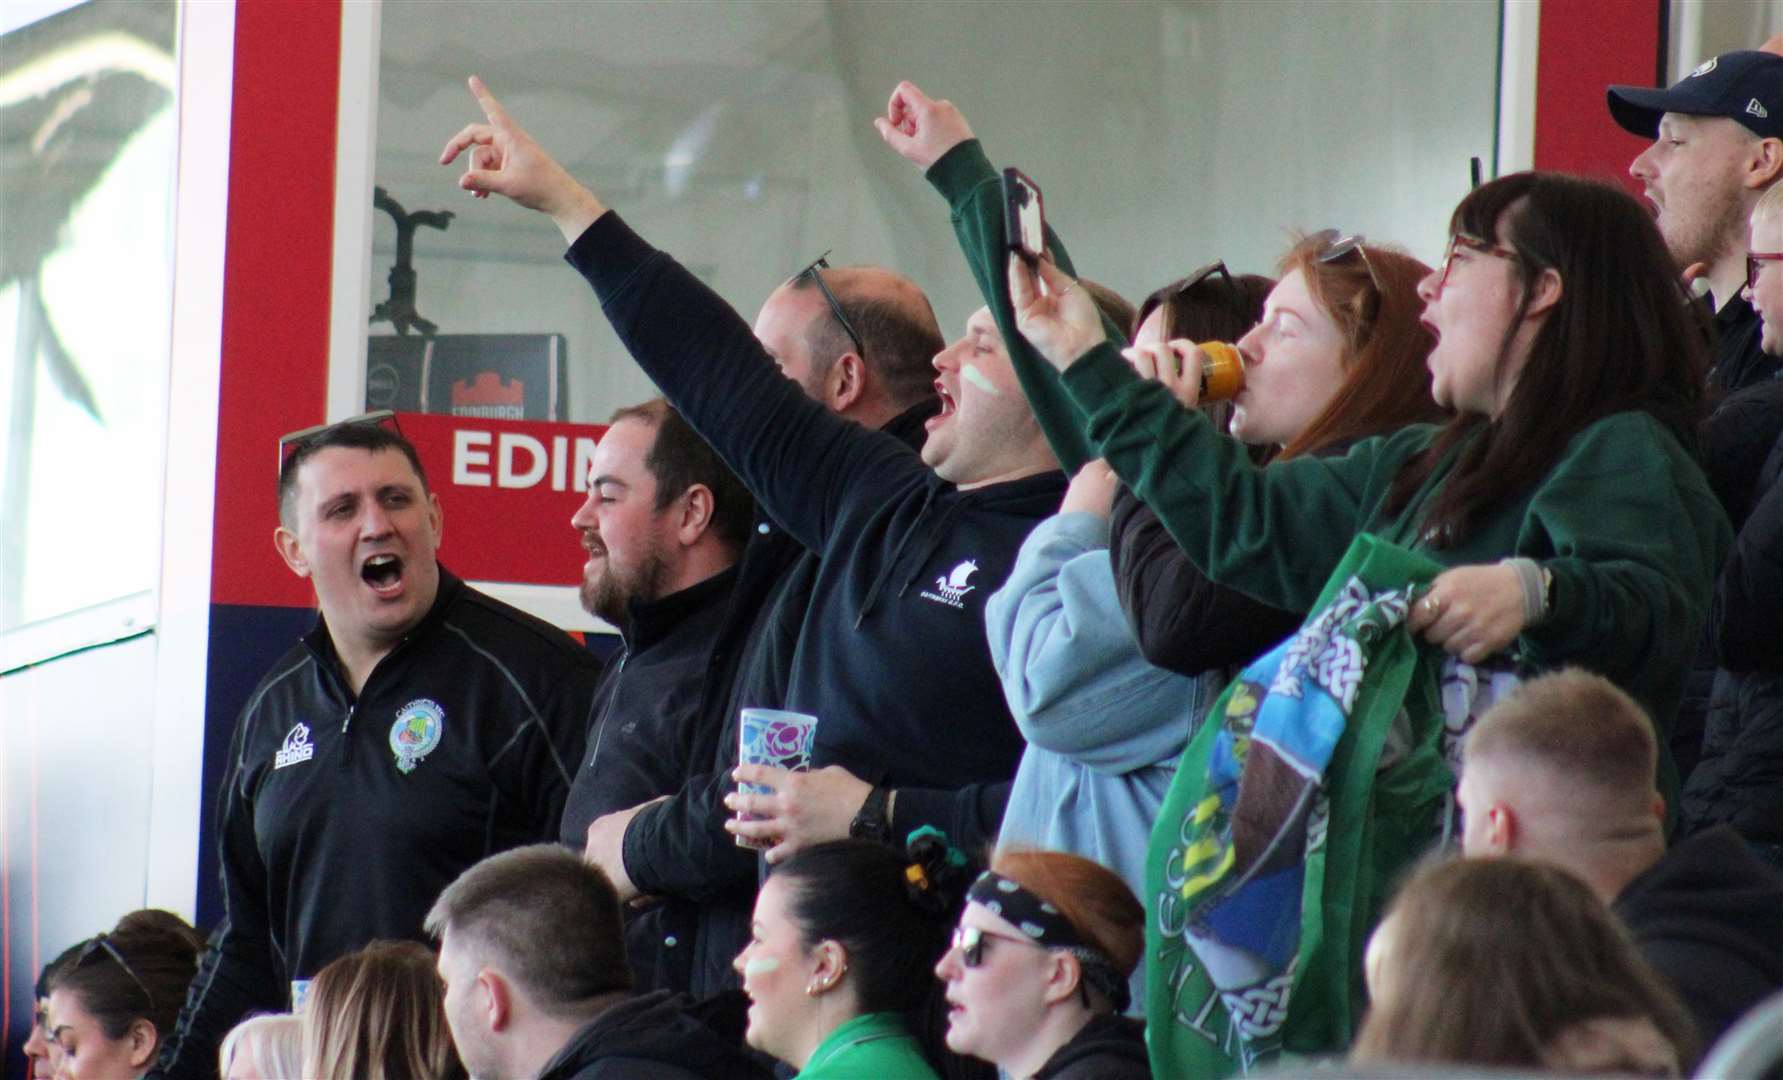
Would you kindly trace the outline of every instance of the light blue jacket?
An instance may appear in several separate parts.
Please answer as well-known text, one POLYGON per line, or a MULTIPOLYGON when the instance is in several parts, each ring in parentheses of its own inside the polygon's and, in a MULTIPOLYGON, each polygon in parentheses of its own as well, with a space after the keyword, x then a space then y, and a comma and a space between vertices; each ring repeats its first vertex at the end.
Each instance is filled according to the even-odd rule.
MULTIPOLYGON (((1117 872, 1143 901, 1146 856, 1151 830, 1188 737, 1224 688, 1223 672, 1190 678, 1151 665, 1142 657, 1119 603, 1108 549, 1109 521, 1093 513, 1071 512, 1044 519, 1029 534, 1003 587, 990 597, 985 608, 989 645, 1008 705, 1027 742, 1005 812, 998 845, 1065 851, 1085 856, 1117 872)), ((1143 991, 1143 975, 1135 980, 1135 1009, 1143 991)))

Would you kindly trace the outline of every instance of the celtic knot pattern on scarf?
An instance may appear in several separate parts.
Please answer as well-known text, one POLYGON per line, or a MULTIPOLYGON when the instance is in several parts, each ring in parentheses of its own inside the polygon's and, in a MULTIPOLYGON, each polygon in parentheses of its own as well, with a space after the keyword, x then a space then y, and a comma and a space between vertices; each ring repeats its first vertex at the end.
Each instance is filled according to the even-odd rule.
POLYGON ((1303 679, 1310 673, 1315 683, 1337 700, 1346 715, 1353 709, 1355 695, 1364 674, 1363 648, 1404 622, 1410 610, 1410 590, 1394 590, 1374 595, 1359 577, 1351 577, 1322 613, 1295 636, 1284 656, 1269 692, 1295 698, 1304 697, 1303 679))

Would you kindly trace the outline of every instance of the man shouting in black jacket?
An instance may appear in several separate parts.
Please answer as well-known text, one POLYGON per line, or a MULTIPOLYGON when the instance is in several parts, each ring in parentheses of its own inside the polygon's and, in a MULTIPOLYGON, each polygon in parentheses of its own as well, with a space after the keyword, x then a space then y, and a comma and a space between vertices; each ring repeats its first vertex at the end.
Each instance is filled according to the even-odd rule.
MULTIPOLYGON (((818 717, 813 763, 822 767, 800 786, 825 785, 822 797, 803 800, 816 817, 804 838, 822 839, 851 832, 888 838, 895 828, 933 822, 957 832, 991 832, 1000 813, 958 793, 1011 778, 1023 743, 1004 702, 983 629, 983 598, 1001 585, 1032 523, 1055 510, 1066 485, 994 334, 980 325, 934 360, 942 411, 930 421, 919 461, 893 437, 840 420, 781 376, 746 322, 688 271, 636 235, 521 130, 476 79, 472 82, 489 123, 471 125, 448 142, 442 164, 471 149, 471 169, 459 181, 466 190, 498 193, 551 216, 571 246, 568 259, 588 278, 621 340, 669 400, 736 471, 763 509, 806 547, 822 554, 784 705, 818 717)), ((770 860, 791 853, 784 841, 769 853, 770 860)), ((775 815, 772 804, 745 808, 775 815)))
POLYGON ((216 1045, 236 1022, 253 1011, 289 1011, 312 976, 331 960, 379 938, 421 939, 423 917, 440 890, 465 868, 492 853, 554 837, 582 745, 599 664, 562 632, 469 588, 436 562, 443 517, 412 446, 400 434, 361 418, 290 439, 280 473, 277 547, 292 571, 314 583, 320 610, 315 629, 281 658, 253 692, 237 724, 219 804, 221 872, 225 909, 159 1065, 169 1077, 215 1076, 216 1045))

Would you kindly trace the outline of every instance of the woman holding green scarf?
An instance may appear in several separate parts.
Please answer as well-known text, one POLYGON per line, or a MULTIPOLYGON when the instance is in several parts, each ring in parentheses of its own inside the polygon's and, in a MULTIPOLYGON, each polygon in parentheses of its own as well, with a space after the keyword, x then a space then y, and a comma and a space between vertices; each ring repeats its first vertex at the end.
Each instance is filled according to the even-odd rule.
MULTIPOLYGON (((1201 358, 1192 342, 1176 341, 1121 356, 1068 276, 1044 263, 1037 274, 1012 259, 1009 284, 1019 329, 1051 365, 1084 415, 1086 436, 1209 576, 1269 603, 1307 610, 1357 533, 1371 533, 1445 566, 1409 615, 1410 630, 1471 665, 1509 652, 1524 672, 1572 664, 1603 673, 1647 707, 1665 739, 1716 570, 1729 543, 1729 528, 1692 454, 1706 345, 1652 219, 1632 198, 1606 185, 1554 174, 1524 173, 1487 183, 1466 197, 1453 215, 1448 256, 1420 285, 1425 323, 1439 340, 1428 358, 1434 400, 1457 413, 1445 426, 1421 425, 1358 444, 1340 459, 1304 458, 1259 468, 1193 411, 1201 358)), ((1662 791, 1676 787, 1669 760, 1662 762, 1662 791)))
MULTIPOLYGON (((1158 1071, 1227 1076, 1281 1054, 1333 1052, 1349 1042, 1359 1010, 1358 948, 1389 881, 1438 835, 1434 812, 1452 782, 1439 750, 1468 710, 1432 707, 1430 648, 1467 679, 1576 664, 1616 680, 1652 713, 1664 741, 1729 530, 1690 449, 1705 343, 1648 214, 1629 197, 1605 185, 1551 174, 1517 174, 1477 188, 1454 212, 1448 258, 1421 282, 1433 395, 1456 419, 1359 442, 1340 458, 1299 458, 1262 468, 1194 413, 1201 355, 1184 340, 1118 353, 1083 314, 1075 282, 1052 265, 1009 267, 1011 301, 1020 332, 1054 367, 1083 418, 1083 432, 1210 578, 1272 604, 1312 613, 1300 633, 1245 669, 1186 753, 1153 834, 1147 876, 1150 1045, 1158 1071)), ((1676 789, 1670 760, 1663 761, 1660 788, 1676 789)))

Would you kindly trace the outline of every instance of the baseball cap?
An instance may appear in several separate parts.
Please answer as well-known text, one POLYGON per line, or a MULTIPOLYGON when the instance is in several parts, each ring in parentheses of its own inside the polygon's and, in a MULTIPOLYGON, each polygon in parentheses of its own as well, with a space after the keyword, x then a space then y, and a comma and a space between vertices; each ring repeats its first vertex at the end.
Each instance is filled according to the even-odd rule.
POLYGON ((1703 63, 1668 89, 1613 85, 1607 88, 1608 106, 1616 123, 1633 134, 1655 138, 1661 115, 1667 112, 1701 116, 1718 116, 1736 120, 1761 137, 1783 137, 1783 56, 1755 50, 1726 52, 1703 63))

